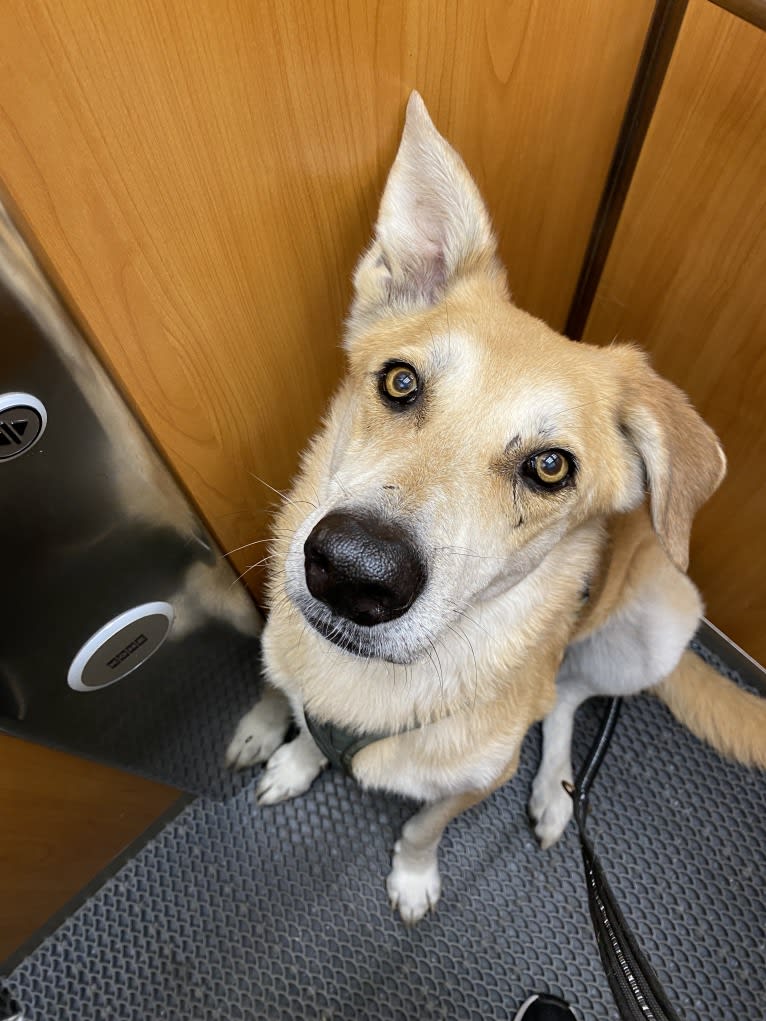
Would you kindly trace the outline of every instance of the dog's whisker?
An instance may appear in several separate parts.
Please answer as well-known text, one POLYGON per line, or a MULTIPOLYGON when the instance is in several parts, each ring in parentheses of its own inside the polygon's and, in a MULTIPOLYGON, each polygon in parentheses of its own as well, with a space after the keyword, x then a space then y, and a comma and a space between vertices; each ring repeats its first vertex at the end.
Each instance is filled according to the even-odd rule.
POLYGON ((277 555, 272 553, 263 558, 257 562, 248 566, 231 584, 228 588, 231 588, 244 577, 247 573, 273 559, 277 555))
POLYGON ((347 489, 338 477, 339 473, 335 472, 331 478, 331 482, 339 487, 347 499, 350 495, 347 489))
POLYGON ((453 600, 449 599, 448 602, 452 605, 454 612, 467 620, 474 626, 480 629, 489 639, 493 641, 495 640, 491 633, 478 621, 469 615, 465 610, 461 608, 459 604, 453 600))
POLYGON ((597 403, 607 400, 613 399, 607 395, 603 395, 603 396, 595 398, 585 403, 570 407, 566 410, 571 411, 582 410, 580 409, 585 408, 597 403))
MULTIPOLYGON (((246 513, 248 517, 272 513, 269 506, 264 507, 248 508, 246 513)), ((241 509, 216 515, 216 519, 228 519, 235 516, 242 517, 244 513, 241 509)))
POLYGON ((311 487, 314 492, 316 500, 315 509, 319 509, 320 503, 321 503, 318 492, 315 485, 311 482, 311 487))
POLYGON ((464 611, 457 610, 456 612, 462 617, 485 634, 490 641, 495 641, 494 637, 489 630, 464 611))
POLYGON ((478 668, 474 649, 470 640, 462 628, 457 625, 454 628, 449 622, 446 626, 450 631, 467 644, 472 656, 474 668, 474 695, 472 709, 475 709, 478 687, 478 668))
POLYGON ((436 673, 436 666, 435 662, 431 653, 428 649, 425 649, 426 656, 427 656, 433 668, 435 675, 436 673))
POLYGON ((374 657, 371 655, 365 655, 364 657, 365 663, 362 671, 360 677, 364 677, 374 657))
POLYGON ((299 636, 297 641, 294 647, 297 651, 307 631, 308 627, 308 623, 306 621, 301 628, 299 636))
POLYGON ((345 651, 350 651, 350 646, 344 644, 351 640, 338 622, 333 628, 328 636, 328 640, 335 641, 336 637, 338 640, 337 644, 345 651))
POLYGON ((497 561, 504 562, 512 558, 510 555, 503 556, 497 555, 483 555, 470 551, 461 549, 458 547, 443 546, 433 548, 433 553, 444 553, 471 557, 476 559, 497 561))
POLYGON ((442 665, 435 645, 432 639, 429 636, 427 639, 428 643, 433 651, 438 667, 437 671, 440 684, 442 707, 442 711, 444 711, 444 681, 442 665))
POLYGON ((334 626, 327 636, 328 640, 332 640, 336 635, 340 636, 342 633, 338 624, 335 624, 334 626))
POLYGON ((248 474, 272 491, 283 500, 293 505, 307 504, 315 509, 318 509, 318 504, 315 504, 308 500, 298 500, 285 493, 278 490, 252 471, 249 471, 248 474))
POLYGON ((291 608, 290 601, 287 596, 281 596, 271 603, 269 607, 270 613, 283 608, 287 607, 288 611, 291 608))
POLYGON ((225 558, 237 552, 255 545, 273 541, 273 537, 269 537, 249 542, 237 547, 223 553, 219 556, 219 560, 225 558))

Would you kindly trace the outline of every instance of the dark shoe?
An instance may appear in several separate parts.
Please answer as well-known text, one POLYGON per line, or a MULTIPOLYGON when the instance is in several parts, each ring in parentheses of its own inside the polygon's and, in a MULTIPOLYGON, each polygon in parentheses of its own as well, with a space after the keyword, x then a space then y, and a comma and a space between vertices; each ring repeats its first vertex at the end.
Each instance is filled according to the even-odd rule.
POLYGON ((23 1017, 17 1004, 11 996, 9 991, 0 983, 0 1021, 24 1021, 23 1017))
POLYGON ((577 1021, 577 1016, 565 1002, 548 994, 535 994, 525 1001, 512 1021, 577 1021))

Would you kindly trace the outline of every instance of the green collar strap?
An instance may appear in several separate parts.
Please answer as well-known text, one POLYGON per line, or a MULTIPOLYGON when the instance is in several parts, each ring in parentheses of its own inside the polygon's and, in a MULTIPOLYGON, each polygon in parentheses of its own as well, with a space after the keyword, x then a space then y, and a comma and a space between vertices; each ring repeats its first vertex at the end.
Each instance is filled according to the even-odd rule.
POLYGON ((343 728, 331 723, 322 723, 312 717, 304 711, 304 716, 307 727, 313 739, 331 765, 342 768, 349 776, 353 775, 351 765, 354 756, 368 745, 392 735, 378 732, 360 734, 343 728))

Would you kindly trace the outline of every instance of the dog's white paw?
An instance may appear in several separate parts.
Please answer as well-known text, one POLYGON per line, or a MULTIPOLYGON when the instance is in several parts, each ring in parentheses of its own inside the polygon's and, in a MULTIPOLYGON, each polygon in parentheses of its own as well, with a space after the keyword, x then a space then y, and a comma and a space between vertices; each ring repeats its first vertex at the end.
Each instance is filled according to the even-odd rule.
POLYGON ((297 796, 307 791, 326 763, 315 744, 307 735, 302 734, 294 740, 278 748, 270 758, 256 790, 256 799, 259 805, 272 805, 297 796))
POLYGON ((282 743, 289 725, 289 711, 287 707, 272 700, 265 699, 254 706, 240 721, 227 750, 225 760, 227 767, 237 770, 268 760, 282 743))
POLYGON ((415 863, 407 859, 402 849, 400 840, 395 846, 392 867, 386 881, 387 891, 392 908, 398 911, 405 924, 412 925, 418 922, 429 911, 435 909, 441 894, 441 882, 436 859, 423 863, 415 863))
POLYGON ((573 811, 572 799, 562 786, 562 776, 542 776, 539 772, 533 784, 529 807, 529 814, 534 825, 534 831, 542 849, 546 850, 558 841, 572 817, 573 811))

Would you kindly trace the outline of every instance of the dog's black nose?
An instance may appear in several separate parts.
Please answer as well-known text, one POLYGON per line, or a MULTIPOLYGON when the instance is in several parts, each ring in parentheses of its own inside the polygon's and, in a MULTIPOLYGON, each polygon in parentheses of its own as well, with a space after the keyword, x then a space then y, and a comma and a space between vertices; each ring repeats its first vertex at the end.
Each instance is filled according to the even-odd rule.
POLYGON ((349 513, 336 512, 327 515, 315 526, 304 545, 306 583, 311 594, 338 614, 360 625, 370 626, 399 617, 407 611, 423 588, 427 576, 426 567, 413 541, 401 528, 386 522, 349 513))

